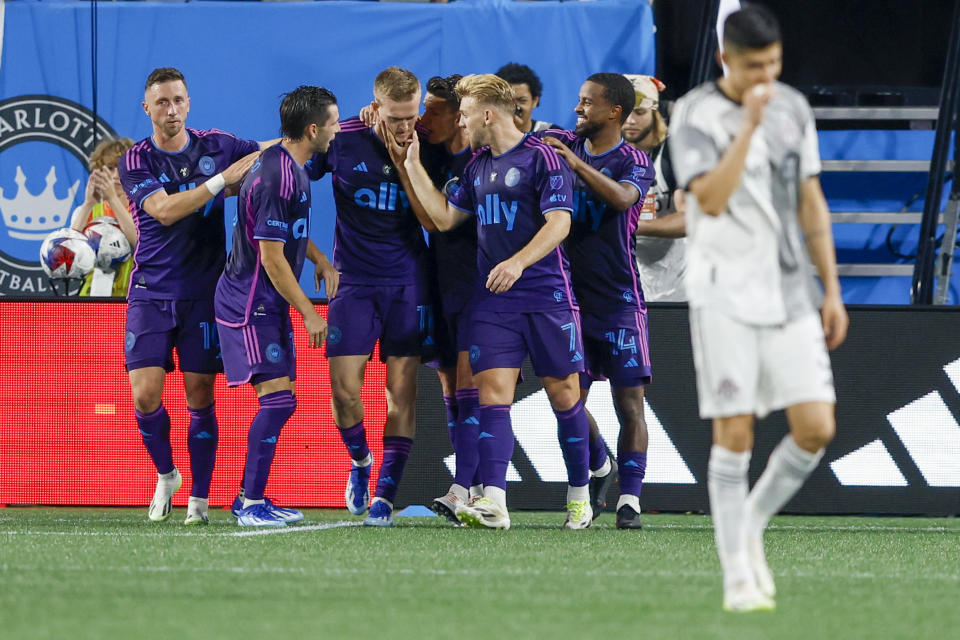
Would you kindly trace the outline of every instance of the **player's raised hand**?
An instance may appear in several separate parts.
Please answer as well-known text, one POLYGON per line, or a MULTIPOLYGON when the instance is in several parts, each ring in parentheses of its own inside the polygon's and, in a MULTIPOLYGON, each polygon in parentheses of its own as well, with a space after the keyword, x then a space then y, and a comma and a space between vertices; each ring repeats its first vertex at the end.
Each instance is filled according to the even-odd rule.
POLYGON ((365 106, 359 112, 359 118, 367 127, 373 127, 377 125, 380 120, 378 112, 373 103, 365 106))
POLYGON ((546 144, 554 148, 561 157, 572 167, 578 159, 571 149, 564 144, 557 138, 550 136, 544 136, 541 140, 546 144))
POLYGON ((406 153, 405 162, 415 162, 419 160, 421 147, 420 146, 419 132, 414 129, 410 141, 406 147, 406 153))
POLYGON ((494 293, 502 293, 508 291, 521 276, 524 269, 514 258, 508 258, 495 266, 489 273, 486 283, 486 288, 494 293))
POLYGON ((404 162, 408 151, 407 146, 400 145, 392 131, 391 132, 382 120, 375 125, 375 130, 377 134, 383 141, 387 149, 392 162, 397 169, 402 171, 404 162))
POLYGON ((835 349, 844 342, 849 325, 849 318, 840 296, 836 294, 826 296, 821 307, 821 315, 826 344, 829 350, 835 349))
POLYGON ((743 96, 742 101, 744 109, 744 119, 753 126, 758 126, 762 120, 765 111, 765 107, 775 94, 775 89, 772 84, 762 83, 754 86, 746 91, 743 96))
POLYGON ((258 150, 245 156, 232 164, 221 173, 224 179, 226 186, 240 182, 262 153, 258 150))
POLYGON ((304 326, 309 336, 309 344, 310 348, 319 348, 326 339, 328 328, 327 322, 315 311, 312 315, 307 315, 303 317, 304 326))

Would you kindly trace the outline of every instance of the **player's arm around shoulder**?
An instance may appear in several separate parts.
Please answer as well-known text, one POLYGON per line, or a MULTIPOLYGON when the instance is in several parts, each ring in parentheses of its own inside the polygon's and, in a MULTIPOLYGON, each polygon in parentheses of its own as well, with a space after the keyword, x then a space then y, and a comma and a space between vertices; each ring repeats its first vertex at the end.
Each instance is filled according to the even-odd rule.
POLYGON ((812 176, 801 182, 798 221, 804 234, 808 251, 823 284, 825 294, 821 309, 821 315, 827 347, 831 350, 841 345, 845 339, 849 324, 849 318, 842 301, 841 292, 837 271, 835 249, 829 212, 818 176, 812 176))

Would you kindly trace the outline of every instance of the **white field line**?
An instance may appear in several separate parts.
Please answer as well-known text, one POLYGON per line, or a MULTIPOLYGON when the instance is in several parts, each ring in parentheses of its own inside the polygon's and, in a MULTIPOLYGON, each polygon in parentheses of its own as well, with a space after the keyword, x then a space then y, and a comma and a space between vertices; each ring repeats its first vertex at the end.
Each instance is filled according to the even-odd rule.
POLYGON ((103 532, 66 531, 0 530, 0 536, 4 535, 102 537, 111 537, 115 538, 128 537, 160 537, 164 538, 177 537, 196 537, 200 538, 221 537, 245 537, 324 530, 362 525, 362 521, 340 521, 336 522, 301 526, 276 527, 267 529, 256 529, 218 533, 186 532, 151 532, 143 531, 127 532, 123 531, 103 532))

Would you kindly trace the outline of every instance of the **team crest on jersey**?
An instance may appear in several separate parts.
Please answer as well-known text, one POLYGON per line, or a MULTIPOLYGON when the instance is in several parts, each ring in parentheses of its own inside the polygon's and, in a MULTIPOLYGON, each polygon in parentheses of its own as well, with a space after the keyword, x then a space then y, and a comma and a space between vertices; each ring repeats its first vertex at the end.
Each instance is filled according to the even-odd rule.
POLYGON ((328 329, 327 342, 328 344, 333 345, 339 344, 342 339, 342 331, 340 327, 335 325, 330 325, 328 329))
POLYGON ((132 350, 135 345, 136 341, 136 335, 132 332, 127 332, 125 339, 125 349, 128 351, 132 350))
POLYGON ((563 185, 563 175, 555 175, 550 177, 550 185, 551 189, 555 190, 559 190, 563 185))
POLYGON ((265 350, 265 354, 268 360, 272 363, 276 363, 280 362, 283 356, 283 350, 280 345, 275 343, 272 343, 267 346, 265 350))
POLYGON ((476 345, 472 345, 469 350, 469 357, 471 363, 475 363, 479 360, 480 354, 480 348, 476 345))
POLYGON ((520 178, 520 173, 519 169, 515 167, 511 167, 505 175, 504 182, 507 187, 512 187, 516 186, 519 182, 520 178))
POLYGON ((203 174, 209 176, 213 174, 215 170, 215 164, 213 160, 210 156, 204 156, 200 158, 198 163, 198 167, 203 174))
POLYGON ((556 302, 562 302, 564 296, 563 291, 562 291, 558 289, 553 292, 553 296, 556 302))
POLYGON ((48 281, 40 265, 39 250, 44 239, 51 231, 69 226, 71 213, 84 199, 84 186, 88 178, 87 157, 102 139, 117 136, 114 131, 103 119, 94 120, 93 113, 81 105, 59 97, 46 95, 22 95, 0 100, 0 295, 32 295, 49 293, 48 281))

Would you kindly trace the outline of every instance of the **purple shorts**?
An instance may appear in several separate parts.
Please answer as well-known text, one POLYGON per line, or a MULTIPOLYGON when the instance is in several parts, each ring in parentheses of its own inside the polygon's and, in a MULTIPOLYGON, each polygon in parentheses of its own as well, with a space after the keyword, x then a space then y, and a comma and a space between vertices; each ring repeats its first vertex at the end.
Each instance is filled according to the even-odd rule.
POLYGON ((457 366, 459 351, 469 351, 470 346, 469 337, 470 301, 448 300, 437 315, 437 321, 433 331, 436 342, 436 349, 431 358, 425 358, 425 364, 435 368, 451 368, 457 366))
POLYGON ((213 300, 157 300, 136 299, 129 301, 126 314, 125 365, 128 371, 146 367, 160 366, 169 372, 174 370, 173 349, 177 349, 180 371, 205 374, 214 374, 222 371, 220 343, 214 316, 213 300))
POLYGON ((342 284, 335 298, 329 302, 328 321, 329 326, 326 347, 326 357, 371 354, 376 343, 380 340, 380 359, 385 362, 388 357, 421 357, 435 341, 432 335, 433 315, 431 305, 420 301, 421 288, 416 285, 376 286, 342 284))
POLYGON ((539 312, 500 312, 475 309, 470 319, 469 336, 470 340, 469 352, 471 366, 474 374, 493 368, 520 368, 525 357, 529 354, 536 374, 541 377, 554 377, 561 378, 584 370, 583 346, 578 312, 571 309, 539 312))
POLYGON ((581 318, 586 359, 586 371, 581 377, 581 388, 589 388, 591 381, 609 379, 613 387, 630 387, 648 385, 652 379, 652 372, 649 347, 649 337, 646 314, 634 311, 621 311, 604 314, 581 313, 581 318))
POLYGON ((254 383, 288 376, 292 382, 296 377, 295 347, 293 341, 293 332, 289 314, 258 318, 249 324, 235 327, 220 323, 219 328, 224 368, 229 386, 237 386, 250 382, 254 383))

